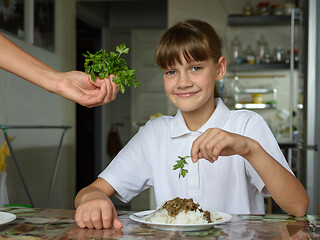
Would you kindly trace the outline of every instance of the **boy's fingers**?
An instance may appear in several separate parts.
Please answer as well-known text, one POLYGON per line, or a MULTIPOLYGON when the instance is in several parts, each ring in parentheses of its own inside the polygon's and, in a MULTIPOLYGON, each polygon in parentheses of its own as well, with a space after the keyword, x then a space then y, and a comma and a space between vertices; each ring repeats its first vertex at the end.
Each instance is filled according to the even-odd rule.
POLYGON ((92 212, 91 215, 91 221, 94 227, 94 228, 98 229, 102 229, 103 225, 101 221, 101 212, 98 210, 96 210, 92 212))
POLYGON ((94 226, 91 221, 91 217, 90 214, 85 212, 84 214, 83 212, 82 218, 83 224, 84 222, 85 227, 90 228, 94 228, 94 226))
POLYGON ((85 228, 86 226, 83 221, 81 215, 82 214, 78 212, 80 211, 77 211, 75 217, 75 221, 80 228, 85 228))
POLYGON ((117 212, 116 211, 114 207, 113 209, 113 227, 117 229, 121 229, 123 226, 123 225, 118 218, 117 212))
POLYGON ((103 228, 109 229, 112 228, 113 220, 113 215, 111 211, 107 208, 103 208, 102 211, 102 215, 101 219, 102 217, 103 228))
POLYGON ((123 225, 119 219, 117 218, 119 217, 117 217, 113 219, 113 227, 117 229, 121 229, 123 226, 123 225))
POLYGON ((199 157, 200 151, 200 147, 199 147, 201 142, 205 137, 206 136, 206 132, 201 135, 193 142, 190 155, 192 160, 194 163, 198 161, 201 157, 199 157))

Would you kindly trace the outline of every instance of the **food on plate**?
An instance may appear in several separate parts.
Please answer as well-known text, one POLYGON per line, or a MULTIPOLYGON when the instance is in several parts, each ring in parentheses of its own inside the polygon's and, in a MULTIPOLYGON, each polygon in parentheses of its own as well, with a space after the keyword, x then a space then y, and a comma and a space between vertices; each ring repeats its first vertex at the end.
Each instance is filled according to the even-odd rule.
POLYGON ((215 222, 221 220, 222 218, 218 213, 211 211, 212 212, 206 211, 201 209, 199 204, 193 202, 193 199, 182 199, 178 197, 166 202, 159 210, 158 210, 151 216, 146 219, 148 221, 154 223, 158 223, 181 224, 205 224, 215 222))

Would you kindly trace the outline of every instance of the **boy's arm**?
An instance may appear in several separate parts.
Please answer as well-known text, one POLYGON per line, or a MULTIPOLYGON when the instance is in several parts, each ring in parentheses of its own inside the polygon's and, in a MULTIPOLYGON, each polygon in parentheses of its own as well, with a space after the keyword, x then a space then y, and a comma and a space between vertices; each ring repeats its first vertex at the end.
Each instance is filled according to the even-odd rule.
POLYGON ((109 197, 115 193, 114 189, 108 182, 101 178, 98 178, 97 180, 87 187, 83 188, 77 195, 75 199, 75 205, 76 209, 75 220, 79 227, 84 228, 94 228, 98 229, 115 227, 116 228, 122 228, 122 224, 119 220, 114 206, 112 202, 109 197))
POLYGON ((232 133, 216 128, 209 129, 197 138, 193 143, 191 153, 192 161, 196 163, 199 159, 204 158, 213 163, 220 156, 240 155, 246 159, 259 175, 273 198, 280 207, 289 214, 300 217, 305 215, 309 204, 309 198, 307 193, 300 181, 265 151, 259 143, 253 139, 238 134, 232 133))
POLYGON ((268 190, 272 197, 279 206, 286 212, 297 217, 305 216, 309 203, 309 197, 306 191, 300 181, 264 150, 259 143, 247 137, 248 142, 249 150, 246 154, 241 155, 249 162, 259 175, 265 184, 268 190))

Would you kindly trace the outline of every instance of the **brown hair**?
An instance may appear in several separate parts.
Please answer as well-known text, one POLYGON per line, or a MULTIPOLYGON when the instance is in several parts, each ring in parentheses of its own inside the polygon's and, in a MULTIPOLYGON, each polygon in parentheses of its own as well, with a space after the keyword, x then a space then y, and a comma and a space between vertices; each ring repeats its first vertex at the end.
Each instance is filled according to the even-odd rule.
POLYGON ((156 53, 156 62, 159 67, 163 69, 173 65, 177 62, 181 64, 180 54, 182 53, 187 62, 190 62, 191 60, 200 61, 206 60, 211 57, 216 64, 222 55, 219 37, 211 25, 207 23, 200 20, 191 20, 187 20, 179 22, 167 30, 162 36, 158 45, 156 53))
MULTIPOLYGON (((215 63, 217 63, 222 55, 221 50, 220 40, 216 32, 212 26, 204 21, 191 19, 179 22, 167 30, 162 36, 158 44, 156 52, 156 62, 159 67, 163 69, 167 68, 176 64, 177 62, 181 64, 180 54, 182 54, 187 62, 194 60, 197 61, 203 61, 212 58, 215 63)), ((214 97, 219 97, 219 93, 215 87, 214 97)))

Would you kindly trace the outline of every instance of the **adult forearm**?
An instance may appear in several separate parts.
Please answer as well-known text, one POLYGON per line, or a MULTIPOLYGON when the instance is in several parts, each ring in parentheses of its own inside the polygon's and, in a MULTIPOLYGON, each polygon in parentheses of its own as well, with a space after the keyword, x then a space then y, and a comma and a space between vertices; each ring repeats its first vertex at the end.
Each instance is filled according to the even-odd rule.
POLYGON ((53 82, 57 81, 57 77, 55 73, 57 71, 40 61, 17 46, 0 33, 0 55, 1 53, 0 62, 0 68, 1 68, 37 85, 44 88, 49 91, 52 91, 53 82))

